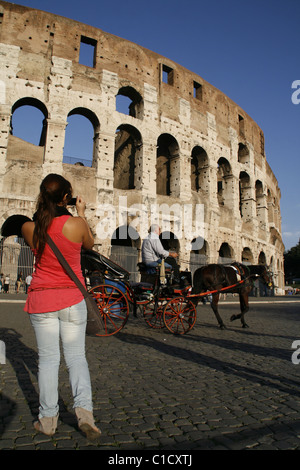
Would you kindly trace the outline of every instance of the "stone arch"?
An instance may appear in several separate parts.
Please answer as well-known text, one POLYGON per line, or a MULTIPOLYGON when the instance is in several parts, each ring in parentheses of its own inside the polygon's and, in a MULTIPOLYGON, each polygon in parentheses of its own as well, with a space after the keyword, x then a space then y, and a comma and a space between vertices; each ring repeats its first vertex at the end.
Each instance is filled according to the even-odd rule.
POLYGON ((264 252, 262 250, 259 254, 258 259, 258 264, 261 265, 266 265, 266 256, 264 252))
POLYGON ((208 157, 206 152, 203 148, 199 146, 195 146, 192 151, 191 156, 191 189, 195 191, 203 190, 208 193, 209 191, 209 184, 208 161, 208 157))
POLYGON ((228 200, 232 197, 232 189, 229 183, 233 178, 232 173, 231 166, 228 160, 224 157, 220 157, 218 161, 217 180, 217 192, 218 202, 220 206, 227 205, 228 200))
POLYGON ((134 189, 138 186, 137 175, 135 170, 140 163, 142 156, 142 138, 140 132, 135 127, 125 124, 121 124, 117 129, 115 137, 114 166, 114 188, 127 190, 134 189))
POLYGON ((279 202, 276 196, 274 198, 274 223, 276 228, 278 228, 279 222, 280 213, 279 202))
POLYGON ((1 236, 3 237, 0 242, 0 259, 1 271, 11 275, 10 276, 12 286, 14 287, 18 274, 22 273, 23 282, 27 275, 33 273, 34 257, 32 250, 25 242, 22 236, 21 229, 24 223, 31 220, 31 215, 28 210, 23 210, 22 213, 15 214, 12 208, 5 214, 6 216, 5 220, 1 227, 1 236))
POLYGON ((268 215, 268 220, 269 224, 273 225, 274 223, 274 198, 272 193, 269 188, 267 191, 267 197, 268 215))
POLYGON ((263 185, 261 181, 260 180, 256 180, 255 186, 256 192, 256 200, 264 195, 263 189, 263 185))
POLYGON ((129 225, 124 225, 116 228, 112 235, 111 242, 111 252, 110 259, 118 264, 124 268, 130 273, 133 280, 138 280, 137 266, 138 260, 138 253, 141 246, 141 241, 140 237, 138 233, 134 228, 129 225))
POLYGON ((250 248, 248 247, 244 247, 242 252, 241 259, 242 263, 247 264, 253 264, 254 258, 253 254, 250 248))
POLYGON ((241 171, 239 177, 239 208, 241 217, 245 220, 245 221, 250 219, 251 217, 251 203, 250 205, 251 198, 251 194, 250 177, 247 172, 241 171))
POLYGON ((256 180, 255 185, 255 189, 256 209, 256 216, 260 224, 265 224, 266 222, 266 207, 264 191, 263 185, 261 181, 260 180, 256 180))
POLYGON ((30 247, 25 242, 22 236, 21 229, 22 225, 27 221, 31 220, 29 217, 22 214, 14 214, 7 217, 1 227, 1 235, 2 237, 0 243, 0 257, 1 273, 9 275, 11 288, 14 289, 18 275, 22 275, 23 282, 28 274, 31 274, 33 270, 34 260, 34 256, 30 247))
POLYGON ((170 251, 175 251, 179 254, 180 248, 180 243, 177 237, 173 232, 169 231, 165 230, 167 231, 162 231, 159 237, 163 246, 165 250, 170 251))
POLYGON ((179 157, 179 146, 177 141, 172 135, 168 134, 161 134, 157 141, 157 151, 156 174, 156 190, 157 194, 164 195, 172 195, 172 193, 175 193, 176 181, 175 177, 177 164, 177 161, 179 157))
POLYGON ((122 246, 140 248, 141 244, 141 240, 139 235, 137 231, 132 227, 129 225, 123 225, 121 226, 116 228, 112 235, 111 240, 111 245, 114 246, 122 246))
POLYGON ((245 144, 239 143, 238 152, 238 162, 243 163, 249 163, 249 150, 247 146, 245 144))
POLYGON ((128 64, 134 65, 134 70, 137 74, 141 69, 151 67, 151 62, 150 57, 146 54, 144 49, 137 44, 129 42, 125 40, 119 39, 115 50, 116 56, 120 58, 122 64, 124 64, 124 68, 128 70, 128 64))
POLYGON ((125 86, 120 88, 116 97, 116 110, 123 113, 135 118, 142 119, 143 117, 143 110, 144 108, 143 103, 143 99, 141 95, 137 90, 130 86, 125 86), (126 108, 127 105, 127 110, 126 108))
POLYGON ((207 256, 209 255, 209 247, 208 243, 203 237, 199 236, 199 237, 194 238, 191 243, 191 251, 196 254, 199 254, 207 256))
MULTIPOLYGON (((35 98, 29 97, 24 97, 15 102, 12 108, 11 113, 10 134, 15 136, 13 126, 14 115, 17 110, 23 108, 24 113, 22 117, 22 121, 27 123, 31 122, 34 116, 33 115, 34 110, 40 111, 41 115, 40 119, 36 119, 40 120, 40 124, 41 130, 38 140, 39 141, 38 146, 42 147, 45 146, 46 139, 47 133, 47 126, 48 112, 47 108, 44 103, 39 100, 35 98)), ((23 137, 22 140, 26 140, 23 137)))
POLYGON ((226 242, 223 242, 220 247, 219 252, 219 262, 223 264, 228 263, 233 261, 234 257, 234 251, 232 247, 226 242))
POLYGON ((100 128, 100 124, 97 116, 89 109, 81 107, 77 107, 70 111, 67 117, 69 120, 65 134, 65 143, 63 159, 63 163, 70 163, 85 166, 95 166, 97 159, 97 144, 100 128), (72 149, 75 143, 76 148, 76 137, 81 143, 82 139, 84 143, 84 154, 81 153, 80 147, 78 144, 78 155, 67 155, 68 151, 68 144, 69 140, 72 141, 72 149), (74 117, 75 119, 73 122, 69 119, 74 117), (90 128, 85 125, 87 122, 90 128), (86 123, 82 121, 86 119, 86 123))
POLYGON ((198 238, 193 239, 191 243, 190 260, 190 269, 192 273, 199 267, 207 264, 207 260, 209 256, 209 246, 207 241, 201 237, 196 237, 198 238))
POLYGON ((21 230, 22 226, 25 222, 29 221, 32 219, 28 216, 23 214, 12 214, 7 217, 2 225, 1 230, 1 236, 6 237, 14 236, 17 237, 21 238, 22 236, 21 230))

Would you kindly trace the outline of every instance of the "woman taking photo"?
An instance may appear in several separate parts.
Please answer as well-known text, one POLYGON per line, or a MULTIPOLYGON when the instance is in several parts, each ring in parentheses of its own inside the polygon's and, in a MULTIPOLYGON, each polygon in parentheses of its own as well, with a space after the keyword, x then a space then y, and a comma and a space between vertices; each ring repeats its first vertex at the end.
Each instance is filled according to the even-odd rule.
POLYGON ((60 360, 60 337, 62 342, 64 355, 68 369, 75 410, 79 428, 89 439, 99 438, 100 431, 94 424, 91 385, 89 371, 85 355, 85 336, 87 316, 86 304, 82 294, 62 267, 45 240, 48 233, 83 284, 84 280, 80 265, 81 248, 90 249, 94 246, 93 237, 84 216, 86 205, 81 197, 77 197, 76 206, 78 217, 73 217, 67 210, 67 206, 72 196, 71 184, 62 175, 50 174, 41 182, 37 205, 37 209, 32 222, 26 222, 22 228, 23 237, 34 253, 36 258, 35 267, 24 310, 28 312, 36 336, 39 358, 39 371, 38 378, 40 401, 38 421, 34 423, 35 429, 47 435, 52 435, 56 432, 58 417, 58 376, 60 360))

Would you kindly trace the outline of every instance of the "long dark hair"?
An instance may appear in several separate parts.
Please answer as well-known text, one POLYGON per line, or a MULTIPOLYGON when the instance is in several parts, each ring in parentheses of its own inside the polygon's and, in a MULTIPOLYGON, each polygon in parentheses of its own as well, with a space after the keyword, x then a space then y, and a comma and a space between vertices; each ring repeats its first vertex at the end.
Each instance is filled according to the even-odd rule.
POLYGON ((56 174, 50 174, 45 177, 40 186, 40 192, 38 197, 35 218, 35 226, 33 234, 33 245, 40 257, 42 255, 46 242, 47 229, 55 216, 56 216, 56 209, 58 204, 62 203, 66 195, 66 201, 70 200, 72 196, 72 188, 70 182, 60 175, 56 174))

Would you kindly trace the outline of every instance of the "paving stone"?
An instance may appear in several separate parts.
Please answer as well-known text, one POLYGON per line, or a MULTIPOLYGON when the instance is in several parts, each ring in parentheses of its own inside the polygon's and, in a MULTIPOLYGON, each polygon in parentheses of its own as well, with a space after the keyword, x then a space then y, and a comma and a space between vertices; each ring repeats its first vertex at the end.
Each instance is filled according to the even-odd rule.
MULTIPOLYGON (((28 320, 19 307, 9 308, 9 304, 3 305, 3 318, 7 327, 23 333, 23 343, 19 342, 18 360, 0 367, 0 430, 2 434, 0 449, 49 450, 122 450, 140 449, 152 451, 165 449, 190 451, 206 449, 219 450, 299 450, 300 425, 299 420, 300 402, 298 396, 300 381, 300 367, 291 363, 291 344, 299 323, 297 310, 300 305, 275 303, 251 307, 251 329, 245 330, 231 323, 225 331, 219 330, 209 309, 202 310, 195 327, 189 334, 179 338, 165 331, 149 328, 143 321, 133 323, 128 320, 127 328, 114 337, 106 338, 87 338, 87 354, 93 386, 94 414, 103 434, 98 443, 89 443, 77 429, 67 371, 63 363, 60 370, 60 419, 57 434, 52 438, 34 432, 32 422, 38 411, 37 395, 33 393, 32 387, 37 388, 35 366, 25 374, 21 359, 32 353, 35 343, 32 329, 23 326, 28 320)), ((238 306, 222 305, 224 319, 238 306)))
POLYGON ((1 450, 5 450, 14 449, 15 447, 14 441, 10 439, 3 439, 3 437, 0 441, 0 448, 1 450))

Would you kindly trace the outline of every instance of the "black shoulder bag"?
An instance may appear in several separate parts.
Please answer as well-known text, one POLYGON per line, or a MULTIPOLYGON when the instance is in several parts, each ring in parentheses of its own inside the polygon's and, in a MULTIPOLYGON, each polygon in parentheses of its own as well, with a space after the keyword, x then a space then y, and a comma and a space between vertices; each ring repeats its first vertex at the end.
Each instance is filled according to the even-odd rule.
POLYGON ((86 333, 89 335, 95 336, 101 332, 104 328, 104 324, 99 311, 96 303, 92 296, 88 293, 85 287, 78 278, 62 254, 54 242, 47 233, 47 242, 59 261, 62 266, 73 281, 80 290, 84 296, 87 308, 87 322, 86 333))

